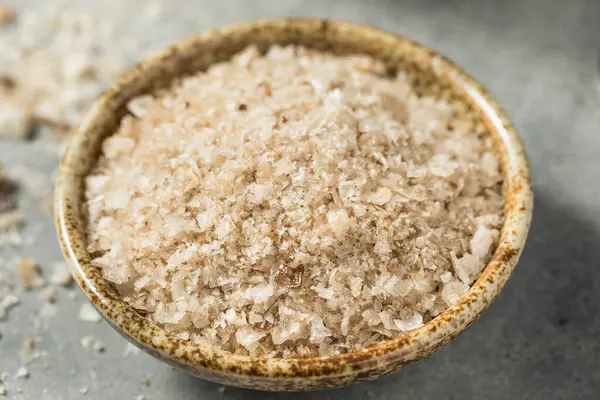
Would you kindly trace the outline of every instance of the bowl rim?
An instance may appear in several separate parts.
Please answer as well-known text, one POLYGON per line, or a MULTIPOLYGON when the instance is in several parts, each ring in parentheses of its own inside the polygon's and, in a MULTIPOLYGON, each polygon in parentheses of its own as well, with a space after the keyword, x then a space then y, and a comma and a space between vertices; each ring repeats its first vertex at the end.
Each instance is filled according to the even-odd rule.
POLYGON ((92 303, 108 322, 137 346, 176 365, 204 371, 208 373, 280 379, 299 379, 346 375, 377 370, 383 365, 399 367, 421 358, 447 343, 473 323, 490 304, 502 288, 516 264, 525 244, 533 209, 533 196, 529 166, 521 141, 503 111, 480 83, 447 58, 416 42, 399 35, 361 24, 321 19, 301 19, 279 18, 235 24, 202 33, 168 48, 147 59, 121 75, 113 85, 97 99, 70 138, 60 163, 55 192, 55 223, 63 254, 76 280, 92 303), (90 265, 90 257, 85 250, 85 237, 80 220, 73 216, 82 199, 74 195, 85 173, 82 169, 85 148, 89 142, 90 128, 106 114, 115 111, 111 107, 122 88, 134 84, 138 77, 183 49, 234 33, 243 33, 252 29, 273 27, 282 25, 311 30, 326 29, 349 30, 367 36, 376 36, 408 48, 421 57, 430 57, 437 75, 447 77, 485 117, 488 127, 500 141, 500 155, 505 185, 505 221, 497 249, 481 275, 459 302, 419 328, 398 337, 358 351, 327 357, 295 358, 270 358, 236 355, 226 351, 208 348, 174 337, 136 312, 119 297, 110 295, 110 290, 90 265))

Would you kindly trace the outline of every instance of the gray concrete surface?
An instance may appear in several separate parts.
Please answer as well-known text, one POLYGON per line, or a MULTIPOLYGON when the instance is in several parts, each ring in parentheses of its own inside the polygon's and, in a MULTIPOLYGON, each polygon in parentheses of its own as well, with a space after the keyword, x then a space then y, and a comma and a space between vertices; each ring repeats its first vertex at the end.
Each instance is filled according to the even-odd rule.
MULTIPOLYGON (((140 2, 133 1, 116 12, 110 1, 96 3, 72 0, 67 4, 84 9, 97 9, 98 15, 111 16, 125 32, 157 46, 178 40, 200 30, 232 22, 271 16, 321 16, 367 23, 407 35, 448 55, 488 86, 513 119, 524 140, 533 169, 536 194, 535 214, 528 245, 518 268, 501 295, 477 324, 445 349, 399 373, 368 383, 333 391, 285 395, 263 393, 229 388, 221 393, 218 386, 175 371, 145 354, 124 357, 125 340, 104 323, 94 324, 80 322, 75 315, 84 297, 69 301, 64 290, 59 293, 58 312, 43 329, 34 326, 32 318, 42 304, 35 294, 27 294, 6 323, 0 323, 0 370, 13 375, 20 365, 18 350, 22 337, 40 335, 40 348, 49 353, 39 365, 31 365, 29 380, 9 381, 10 399, 133 399, 142 394, 149 400, 174 399, 369 399, 600 399, 600 150, 600 76, 595 68, 600 44, 600 2, 589 0, 556 1, 446 0, 377 1, 357 0, 333 1, 312 0, 248 1, 171 1, 161 21, 152 23, 131 16, 140 2), (78 340, 87 333, 104 340, 108 349, 101 355, 82 350, 78 340), (150 387, 139 384, 141 378, 150 378, 150 387), (110 380, 113 387, 105 388, 100 382, 110 380), (90 391, 84 395, 79 391, 86 386, 90 391), (17 386, 23 390, 19 395, 13 391, 17 386)), ((0 254, 7 259, 18 254, 32 255, 46 268, 46 262, 61 258, 50 217, 42 213, 25 188, 22 199, 27 208, 27 231, 36 236, 36 242, 16 251, 0 248, 0 254)), ((35 150, 32 143, 0 142, 0 161, 11 169, 18 164, 51 174, 58 159, 35 150)), ((10 0, 13 5, 36 7, 42 0, 10 0)))

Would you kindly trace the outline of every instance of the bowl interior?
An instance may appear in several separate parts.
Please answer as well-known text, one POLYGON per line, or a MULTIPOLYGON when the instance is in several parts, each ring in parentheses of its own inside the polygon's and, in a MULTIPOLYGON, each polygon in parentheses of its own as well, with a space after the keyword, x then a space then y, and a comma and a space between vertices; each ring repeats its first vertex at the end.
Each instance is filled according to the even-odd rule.
MULTIPOLYGON (((481 86, 451 62, 434 52, 406 39, 372 28, 353 24, 321 20, 270 20, 238 25, 206 33, 174 46, 128 71, 98 99, 72 137, 62 160, 56 191, 56 223, 63 252, 79 284, 93 303, 111 324, 136 344, 171 363, 220 382, 267 389, 271 379, 319 378, 312 387, 337 386, 353 381, 372 378, 379 374, 391 371, 423 357, 449 341, 474 322, 501 289, 516 263, 525 242, 532 210, 532 196, 528 166, 520 141, 502 112, 481 86), (475 134, 492 136, 504 175, 505 223, 497 250, 481 276, 460 302, 425 325, 398 338, 360 351, 333 357, 305 359, 264 359, 233 355, 222 351, 204 348, 170 336, 163 330, 145 319, 125 303, 90 263, 82 219, 83 178, 94 164, 100 152, 102 141, 116 130, 120 120, 126 113, 125 106, 130 98, 168 86, 175 78, 205 69, 213 63, 225 60, 252 43, 264 52, 273 44, 285 45, 292 43, 339 54, 366 53, 384 62, 390 74, 400 71, 407 72, 417 93, 445 99, 458 115, 469 120, 475 134), (335 377, 336 385, 329 382, 324 377, 335 377), (247 376, 254 380, 240 383, 247 376)), ((298 382, 289 384, 291 388, 298 388, 298 382)))

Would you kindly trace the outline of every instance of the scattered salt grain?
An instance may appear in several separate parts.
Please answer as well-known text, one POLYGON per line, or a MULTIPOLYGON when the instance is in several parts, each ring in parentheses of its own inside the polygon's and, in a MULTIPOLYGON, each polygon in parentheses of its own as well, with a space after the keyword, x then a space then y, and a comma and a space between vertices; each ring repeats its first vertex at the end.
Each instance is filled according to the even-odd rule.
POLYGON ((4 271, 0 270, 0 321, 3 321, 8 315, 9 310, 15 306, 19 303, 19 298, 14 294, 12 282, 4 271))
POLYGON ((98 255, 92 262, 132 306, 177 337, 238 354, 272 357, 300 357, 338 354, 362 348, 417 328, 460 300, 490 259, 498 240, 504 202, 501 190, 502 175, 489 138, 475 133, 470 120, 453 111, 465 105, 415 92, 408 74, 387 78, 385 65, 364 55, 336 56, 294 46, 274 47, 264 55, 252 47, 195 75, 175 83, 173 87, 133 99, 116 133, 105 141, 97 164, 86 178, 88 252, 98 255))
POLYGON ((90 336, 83 336, 80 341, 81 345, 83 348, 97 352, 102 352, 105 350, 105 346, 103 342, 90 336))
POLYGON ((128 342, 125 347, 125 349, 123 355, 123 356, 127 357, 128 356, 134 355, 134 356, 139 354, 140 353, 140 349, 134 345, 128 342))
POLYGON ((46 286, 39 291, 39 297, 44 301, 49 303, 53 303, 56 299, 56 291, 55 287, 51 286, 46 286))
POLYGON ((17 11, 13 8, 9 6, 5 5, 0 5, 0 26, 10 24, 16 21, 18 16, 17 11))
POLYGON ((22 257, 17 260, 16 265, 17 273, 19 277, 21 283, 21 287, 25 290, 30 290, 34 288, 38 288, 42 287, 45 283, 44 279, 40 275, 38 266, 35 262, 33 258, 27 257, 22 257))
POLYGON ((25 379, 29 378, 29 374, 28 370, 24 367, 20 367, 17 371, 16 373, 16 377, 20 379, 25 379))
POLYGON ((89 388, 87 387, 82 387, 83 388, 80 388, 79 392, 81 393, 79 394, 85 395, 89 392, 89 388))
POLYGON ((32 120, 28 110, 23 105, 13 102, 9 102, 3 99, 0 99, 0 139, 6 139, 21 140, 28 136, 32 120))
POLYGON ((101 320, 101 316, 91 304, 87 303, 83 303, 80 308, 78 318, 80 321, 97 323, 101 320))
POLYGON ((53 285, 62 286, 69 286, 72 282, 72 276, 66 263, 61 261, 51 263, 52 269, 53 269, 52 273, 50 277, 50 281, 53 285))
POLYGON ((44 354, 36 349, 36 345, 34 340, 30 338, 27 338, 22 341, 21 346, 19 353, 20 358, 22 363, 28 364, 42 357, 44 354))
POLYGON ((22 226, 24 219, 22 211, 18 210, 13 210, 5 212, 0 213, 0 230, 20 227, 22 226))

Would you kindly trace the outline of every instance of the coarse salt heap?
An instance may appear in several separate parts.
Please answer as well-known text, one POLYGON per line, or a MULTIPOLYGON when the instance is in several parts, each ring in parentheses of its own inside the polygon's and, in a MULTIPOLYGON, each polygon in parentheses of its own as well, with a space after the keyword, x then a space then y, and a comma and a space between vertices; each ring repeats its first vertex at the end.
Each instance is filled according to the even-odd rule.
POLYGON ((88 249, 105 278, 113 283, 127 302, 177 337, 240 354, 273 357, 332 355, 355 350, 398 336, 422 325, 458 301, 481 272, 495 249, 503 219, 502 179, 490 138, 480 137, 445 101, 415 93, 405 73, 389 80, 382 64, 366 56, 336 56, 294 47, 272 47, 264 57, 251 47, 227 61, 175 84, 171 89, 133 99, 118 131, 104 142, 102 155, 86 181, 88 249))

